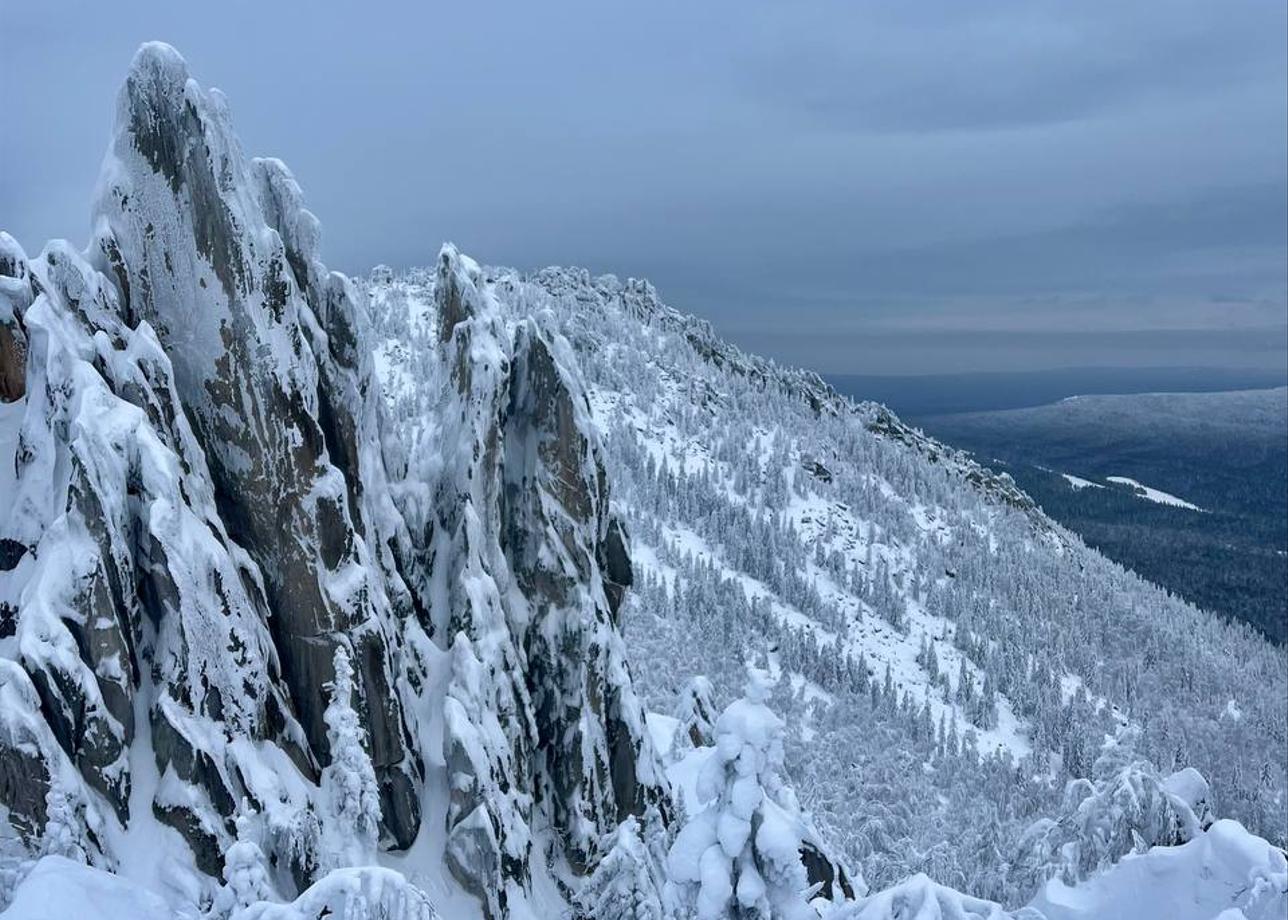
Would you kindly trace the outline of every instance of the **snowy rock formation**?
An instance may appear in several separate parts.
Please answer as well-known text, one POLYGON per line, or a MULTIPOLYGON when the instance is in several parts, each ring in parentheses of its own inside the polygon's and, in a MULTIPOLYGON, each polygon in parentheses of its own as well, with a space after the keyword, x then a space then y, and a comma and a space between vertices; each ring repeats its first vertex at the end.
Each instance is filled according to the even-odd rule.
POLYGON ((1211 812, 1213 804, 1269 837, 1283 824, 1286 667, 1263 644, 1115 568, 1050 522, 1013 483, 903 424, 883 407, 845 400, 812 373, 782 368, 720 341, 708 324, 665 307, 649 284, 554 268, 531 275, 482 267, 447 244, 430 270, 352 281, 321 262, 320 226, 283 163, 242 154, 223 95, 199 87, 173 48, 142 47, 125 78, 86 251, 55 240, 33 257, 0 232, 0 845, 0 915, 287 920, 527 920, 538 917, 758 920, 1138 916, 1167 899, 1136 896, 1151 875, 1199 878, 1187 902, 1260 920, 1285 905, 1283 851, 1211 812), (744 652, 764 649, 781 681, 754 679, 739 699, 744 652), (1106 733, 1120 740, 1091 762, 1106 733))
POLYGON ((58 241, 30 260, 9 236, 0 237, 0 382, 16 435, 0 515, 0 689, 6 701, 0 738, 0 803, 31 854, 69 827, 81 858, 109 869, 138 862, 138 834, 177 832, 196 872, 177 886, 198 902, 211 894, 249 821, 276 891, 290 897, 364 849, 331 845, 370 819, 387 851, 445 834, 447 867, 498 918, 529 891, 531 858, 576 877, 596 864, 600 842, 632 814, 671 808, 666 782, 648 742, 615 617, 632 576, 627 538, 613 511, 598 441, 568 344, 535 323, 502 318, 475 264, 446 247, 440 261, 442 327, 422 440, 413 447, 391 428, 363 332, 363 294, 319 261, 319 226, 282 163, 243 157, 222 95, 200 88, 172 48, 154 43, 139 51, 123 87, 86 255, 58 241), (345 777, 363 776, 365 758, 370 790, 331 808, 345 777), (421 804, 447 799, 431 826, 421 804))

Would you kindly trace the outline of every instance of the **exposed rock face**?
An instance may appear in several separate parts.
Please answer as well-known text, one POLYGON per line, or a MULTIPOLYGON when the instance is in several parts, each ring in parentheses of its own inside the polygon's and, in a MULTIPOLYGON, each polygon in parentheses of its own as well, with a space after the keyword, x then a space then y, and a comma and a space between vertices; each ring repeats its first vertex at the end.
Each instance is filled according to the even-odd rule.
POLYGON ((538 791, 553 804, 555 825, 570 839, 572 860, 583 869, 593 854, 597 839, 631 813, 642 813, 645 802, 636 776, 642 718, 636 701, 622 698, 629 690, 624 649, 611 621, 614 610, 607 593, 609 579, 601 566, 611 553, 615 557, 617 577, 629 583, 630 573, 620 524, 610 515, 605 467, 591 432, 590 405, 577 380, 566 369, 576 365, 567 343, 544 334, 533 320, 518 325, 505 430, 502 546, 530 607, 530 624, 526 636, 527 677, 539 729, 537 748, 544 762, 538 776, 550 788, 538 791), (590 719, 580 710, 589 704, 590 719))
POLYGON ((27 343, 22 317, 33 296, 26 256, 22 249, 9 234, 0 230, 0 402, 14 402, 25 394, 25 383, 27 343))
POLYGON ((259 569, 228 536, 218 513, 205 459, 179 403, 168 358, 148 326, 126 327, 112 286, 65 243, 53 243, 31 267, 42 291, 25 315, 32 339, 33 388, 21 431, 17 491, 4 537, 29 549, 1 587, 16 603, 19 659, 38 695, 41 711, 68 762, 125 822, 132 776, 127 751, 136 734, 136 701, 141 688, 159 769, 200 788, 212 806, 207 812, 182 802, 156 803, 159 816, 188 833, 209 869, 218 870, 220 847, 237 800, 258 792, 247 785, 234 753, 209 736, 209 721, 222 725, 225 738, 271 739, 306 767, 311 756, 280 687, 278 659, 266 627, 268 612, 259 569))
POLYGON ((378 565, 365 539, 358 504, 365 470, 352 397, 357 367, 354 308, 344 279, 327 273, 316 260, 317 222, 300 206, 298 190, 278 163, 247 163, 236 145, 223 96, 197 88, 174 50, 152 44, 139 52, 120 98, 117 129, 97 215, 96 250, 102 270, 116 281, 129 320, 150 322, 174 364, 177 389, 208 461, 220 513, 233 538, 245 547, 261 571, 283 678, 313 755, 326 759, 323 686, 329 682, 336 643, 352 644, 361 677, 361 704, 385 798, 386 828, 401 845, 410 844, 417 822, 416 761, 408 751, 400 701, 391 691, 390 603, 378 565))
POLYGON ((534 813, 543 808, 566 845, 564 855, 575 870, 584 870, 597 855, 598 840, 628 814, 664 797, 664 782, 646 738, 612 613, 632 575, 624 532, 609 510, 608 487, 584 392, 572 370, 570 348, 529 320, 507 330, 479 267, 447 246, 440 258, 435 290, 439 339, 449 380, 434 416, 443 420, 442 436, 450 448, 436 490, 436 518, 423 529, 432 531, 451 617, 435 626, 451 637, 453 672, 446 703, 445 746, 453 786, 449 810, 448 864, 466 886, 489 895, 492 912, 504 912, 506 884, 525 874, 534 813))
POLYGON ((628 536, 612 510, 603 461, 570 347, 535 323, 504 319, 478 266, 446 246, 437 271, 438 330, 416 445, 390 426, 364 334, 365 293, 319 260, 319 226, 283 164, 242 156, 221 94, 200 89, 172 48, 148 44, 137 54, 122 92, 87 255, 57 241, 32 260, 0 233, 0 397, 26 397, 15 455, 15 493, 0 508, 0 805, 33 849, 55 810, 74 814, 95 861, 112 864, 112 842, 138 820, 138 802, 187 841, 199 870, 216 877, 248 807, 256 815, 265 854, 284 892, 313 882, 329 817, 314 806, 320 770, 331 760, 323 714, 337 646, 352 650, 358 711, 380 787, 383 846, 408 846, 421 830, 425 763, 445 771, 447 808, 445 862, 498 919, 515 887, 526 888, 535 827, 550 828, 546 856, 578 872, 593 867, 601 837, 650 803, 669 813, 669 797, 635 698, 615 617, 632 578, 628 536), (149 751, 157 771, 137 769, 149 751))

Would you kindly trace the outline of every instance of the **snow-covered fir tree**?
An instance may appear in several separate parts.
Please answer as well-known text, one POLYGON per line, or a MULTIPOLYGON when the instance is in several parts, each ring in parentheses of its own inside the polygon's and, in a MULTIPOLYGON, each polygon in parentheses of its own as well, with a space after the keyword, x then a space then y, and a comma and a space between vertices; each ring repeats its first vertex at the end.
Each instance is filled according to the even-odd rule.
POLYGON ((374 863, 381 815, 379 793, 371 760, 364 743, 364 732, 352 703, 354 673, 348 650, 341 644, 334 653, 334 678, 329 687, 330 701, 324 713, 332 762, 322 771, 321 786, 323 809, 324 857, 331 866, 359 866, 374 863))
POLYGON ((271 880, 270 867, 257 839, 257 826, 244 802, 242 810, 236 820, 237 839, 224 853, 223 883, 215 895, 211 910, 211 920, 230 920, 246 908, 258 903, 279 900, 271 880))
POLYGON ((782 781, 784 723, 767 705, 775 680, 769 671, 748 665, 743 697, 727 706, 715 723, 715 745, 698 778, 697 795, 707 803, 703 810, 690 818, 678 834, 668 859, 672 880, 682 887, 683 898, 701 920, 733 918, 740 920, 808 920, 813 913, 806 900, 807 880, 800 861, 801 838, 796 828, 798 807, 794 794, 782 781))
POLYGON ((619 918, 623 920, 672 920, 678 915, 666 890, 666 872, 655 846, 650 848, 649 823, 654 834, 661 825, 655 808, 643 823, 633 816, 622 822, 615 833, 602 846, 604 853, 593 873, 586 879, 574 900, 574 919, 579 920, 598 920, 602 918, 619 918))
POLYGON ((46 795, 47 819, 41 843, 41 854, 59 856, 79 862, 87 862, 90 847, 85 835, 84 807, 78 795, 69 791, 61 780, 55 779, 46 795))

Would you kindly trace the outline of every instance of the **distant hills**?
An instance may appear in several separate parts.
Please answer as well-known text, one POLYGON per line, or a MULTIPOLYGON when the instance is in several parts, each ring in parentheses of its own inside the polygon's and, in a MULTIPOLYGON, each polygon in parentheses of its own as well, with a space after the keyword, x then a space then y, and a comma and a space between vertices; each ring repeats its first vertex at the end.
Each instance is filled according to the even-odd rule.
POLYGON ((907 376, 881 375, 829 375, 827 380, 843 394, 886 404, 904 418, 916 419, 922 416, 1031 407, 1048 404, 1072 395, 1127 394, 1155 392, 1192 393, 1274 388, 1288 384, 1288 370, 1276 370, 1199 367, 1117 368, 1083 368, 1030 371, 1009 371, 907 376))
POLYGON ((1073 397, 1035 408, 923 416, 916 420, 932 434, 978 455, 982 462, 1009 471, 1045 511, 1111 557, 1205 608, 1251 624, 1279 643, 1288 637, 1288 436, 1288 387, 1271 389, 1205 393, 1151 393, 1073 397))

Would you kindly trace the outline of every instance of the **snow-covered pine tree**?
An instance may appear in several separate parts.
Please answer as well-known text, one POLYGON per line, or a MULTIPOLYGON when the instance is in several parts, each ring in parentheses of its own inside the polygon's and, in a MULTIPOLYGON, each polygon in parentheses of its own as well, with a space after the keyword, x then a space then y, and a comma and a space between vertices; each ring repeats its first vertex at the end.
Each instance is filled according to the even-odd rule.
POLYGON ((800 858, 799 808, 794 793, 782 781, 784 723, 766 704, 776 679, 767 671, 748 665, 744 696, 727 707, 715 724, 716 745, 698 777, 697 795, 708 805, 682 827, 669 855, 668 868, 684 903, 701 920, 751 920, 802 920, 815 916, 805 899, 807 880, 800 858))
POLYGON ((363 742, 364 732, 352 704, 353 670, 347 649, 339 644, 334 655, 335 678, 330 685, 330 702, 324 714, 332 762, 322 771, 321 786, 324 812, 323 831, 327 844, 323 848, 331 867, 374 864, 380 817, 379 792, 373 767, 363 742))
POLYGON ((603 917, 618 920, 672 920, 676 915, 670 907, 665 891, 665 876, 664 866, 646 840, 646 829, 637 818, 631 816, 624 821, 603 845, 605 854, 574 899, 573 920, 598 920, 603 917))
POLYGON ((694 747, 710 745, 713 739, 712 734, 715 717, 714 691, 710 680, 702 675, 697 675, 688 681, 680 695, 675 714, 680 723, 678 729, 694 747))
POLYGON ((1068 782, 1063 810, 1056 820, 1044 819, 1033 824, 1021 839, 1012 872, 1015 888, 1022 892, 1031 891, 1042 880, 1058 873, 1067 884, 1075 884, 1133 852, 1140 852, 1152 846, 1180 844, 1196 836, 1211 819, 1206 810, 1207 783, 1195 770, 1188 769, 1170 778, 1163 777, 1152 763, 1138 753, 1140 730, 1134 726, 1125 726, 1106 742, 1093 765, 1091 780, 1077 779, 1068 782))
POLYGON ((210 915, 218 920, 234 917, 241 910, 259 902, 277 900, 270 876, 266 857, 256 838, 253 818, 244 805, 243 811, 236 819, 237 839, 224 853, 223 884, 216 893, 210 915))
POLYGON ((41 855, 58 855, 84 864, 89 861, 90 843, 85 839, 84 830, 85 826, 84 807, 77 795, 70 793, 61 780, 56 777, 50 784, 46 797, 47 819, 40 846, 41 855))

